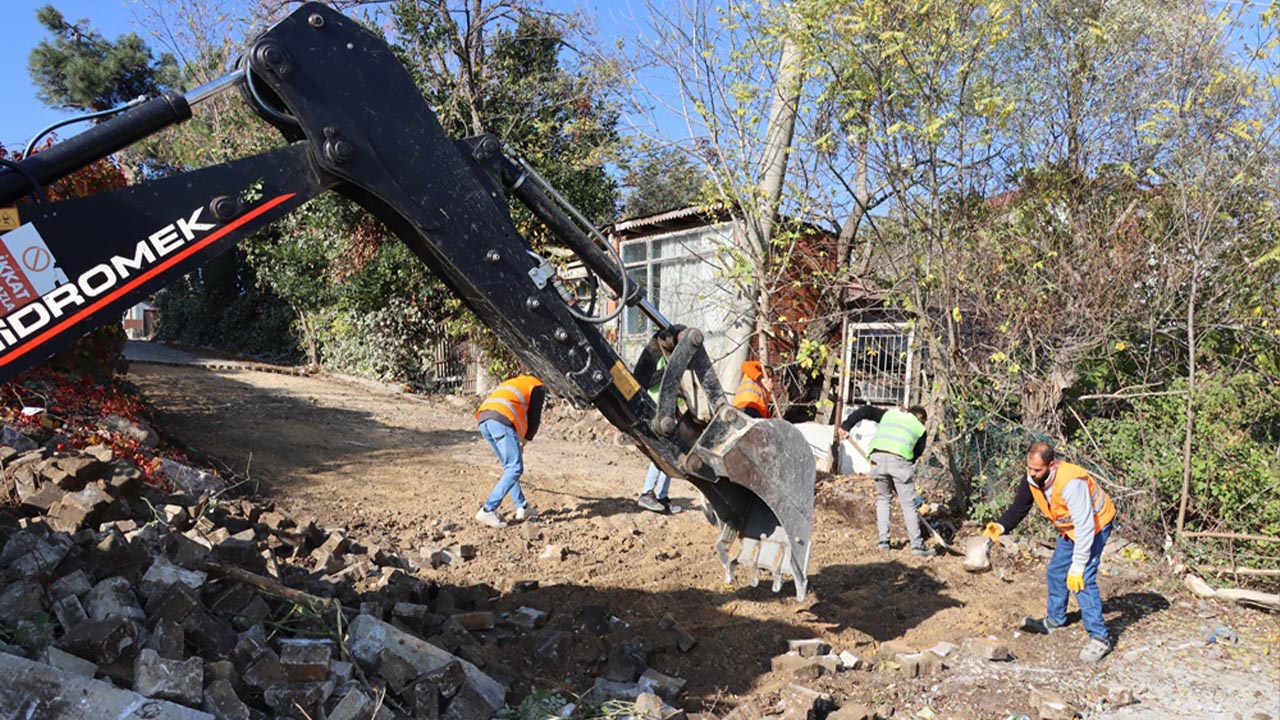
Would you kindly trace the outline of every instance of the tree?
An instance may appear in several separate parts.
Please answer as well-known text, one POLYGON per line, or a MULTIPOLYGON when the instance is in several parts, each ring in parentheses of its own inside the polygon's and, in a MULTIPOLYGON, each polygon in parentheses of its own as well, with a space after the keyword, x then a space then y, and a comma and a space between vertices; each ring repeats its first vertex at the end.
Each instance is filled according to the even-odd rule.
POLYGON ((699 202, 703 195, 705 180, 703 173, 686 155, 669 147, 644 153, 625 169, 622 181, 627 190, 623 202, 623 217, 628 218, 640 217, 691 206, 699 202))
MULTIPOLYGON (((785 283, 797 235, 788 228, 778 231, 778 215, 805 205, 789 181, 796 163, 793 139, 803 91, 801 48, 791 41, 786 30, 790 21, 786 10, 766 3, 745 2, 716 7, 702 0, 690 0, 670 5, 648 4, 648 27, 629 60, 625 73, 634 81, 628 103, 634 132, 651 145, 670 148, 685 155, 706 177, 703 200, 723 207, 739 231, 718 250, 719 273, 727 293, 738 298, 726 325, 732 351, 722 360, 723 381, 737 382, 737 368, 754 344, 758 357, 770 361, 769 342, 778 321, 771 300, 785 283), (685 137, 664 138, 665 127, 682 126, 685 137), (655 88, 674 86, 679 94, 674 97, 655 88), (649 77, 660 77, 666 82, 649 84, 649 77)), ((788 403, 787 388, 780 386, 774 392, 782 413, 788 403)))
POLYGON ((105 110, 141 96, 156 96, 172 83, 177 64, 174 57, 166 52, 155 58, 146 43, 133 32, 109 41, 91 28, 86 20, 71 24, 53 5, 45 5, 37 11, 37 21, 53 35, 53 39, 41 41, 30 54, 28 67, 40 99, 49 105, 92 111, 105 110))

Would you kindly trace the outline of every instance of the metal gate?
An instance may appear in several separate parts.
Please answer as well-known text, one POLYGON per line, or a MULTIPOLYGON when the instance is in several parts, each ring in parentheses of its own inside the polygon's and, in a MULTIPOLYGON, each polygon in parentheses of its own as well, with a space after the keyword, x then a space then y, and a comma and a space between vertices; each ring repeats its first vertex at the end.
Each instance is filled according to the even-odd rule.
POLYGON ((913 332, 906 323, 882 323, 850 323, 846 326, 844 342, 844 368, 842 384, 842 396, 848 403, 858 398, 875 405, 908 406, 911 400, 911 377, 913 354, 913 332))

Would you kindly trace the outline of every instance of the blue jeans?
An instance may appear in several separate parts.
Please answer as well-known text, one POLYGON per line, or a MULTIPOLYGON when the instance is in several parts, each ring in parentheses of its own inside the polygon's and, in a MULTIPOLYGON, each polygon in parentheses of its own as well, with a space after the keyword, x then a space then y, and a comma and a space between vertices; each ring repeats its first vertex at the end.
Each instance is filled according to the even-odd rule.
MULTIPOLYGON (((1089 558, 1084 571, 1085 587, 1076 596, 1085 629, 1090 637, 1105 641, 1110 640, 1103 616, 1102 603, 1096 580, 1101 556, 1113 526, 1109 524, 1094 536, 1089 558)), ((1065 624, 1069 592, 1066 586, 1066 578, 1071 565, 1075 542, 1068 538, 1059 536, 1055 550, 1046 570, 1046 578, 1048 594, 1046 619, 1059 625, 1065 624)))
POLYGON ((670 477, 665 473, 658 469, 655 464, 651 463, 649 467, 643 487, 642 494, 654 492, 657 498, 661 500, 666 500, 668 496, 670 481, 670 477))
POLYGON ((522 445, 514 429, 496 420, 485 420, 479 424, 479 429, 502 464, 503 472, 484 504, 484 511, 496 511, 504 497, 509 493, 517 509, 527 507, 527 502, 522 493, 519 481, 523 471, 522 445))

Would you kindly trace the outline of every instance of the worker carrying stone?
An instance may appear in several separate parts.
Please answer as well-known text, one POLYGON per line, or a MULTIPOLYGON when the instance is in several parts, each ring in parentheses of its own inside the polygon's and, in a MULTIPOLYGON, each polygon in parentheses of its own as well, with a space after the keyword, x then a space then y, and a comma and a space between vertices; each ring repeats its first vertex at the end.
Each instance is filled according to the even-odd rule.
POLYGON ((905 410, 880 408, 865 404, 851 413, 842 423, 837 433, 841 439, 849 438, 849 431, 864 419, 879 423, 876 432, 868 447, 869 460, 872 464, 871 473, 877 492, 877 527, 880 550, 891 550, 891 496, 896 491, 904 520, 904 524, 913 554, 920 557, 930 557, 936 554, 934 550, 925 546, 915 504, 914 463, 924 452, 927 414, 923 407, 916 405, 905 410))
POLYGON ((1030 632, 1048 634, 1066 624, 1069 593, 1074 593, 1079 606, 1084 627, 1090 638, 1078 657, 1085 663, 1097 663, 1112 649, 1105 622, 1096 578, 1102 552, 1111 533, 1116 511, 1112 501, 1088 472, 1079 466, 1058 460, 1052 447, 1042 441, 1030 445, 1026 459, 1026 474, 1019 486, 1012 504, 997 521, 988 523, 983 534, 995 541, 1004 533, 1013 530, 1026 516, 1034 503, 1060 532, 1055 550, 1046 568, 1047 610, 1044 619, 1024 618, 1021 626, 1030 632))

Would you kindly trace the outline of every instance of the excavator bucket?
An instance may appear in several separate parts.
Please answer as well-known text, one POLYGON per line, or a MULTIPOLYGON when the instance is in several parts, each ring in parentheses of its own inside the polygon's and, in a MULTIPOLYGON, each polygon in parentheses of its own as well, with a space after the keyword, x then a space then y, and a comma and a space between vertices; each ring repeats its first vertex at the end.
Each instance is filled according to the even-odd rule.
POLYGON ((810 446, 800 431, 786 421, 753 419, 729 405, 722 406, 685 460, 691 473, 704 476, 713 473, 719 480, 703 490, 722 528, 716 549, 725 570, 725 584, 731 583, 739 566, 746 568, 752 586, 758 585, 763 570, 771 576, 775 593, 787 578, 794 580, 797 600, 803 600, 807 590, 807 567, 811 545, 816 467, 810 446), (732 553, 733 540, 740 540, 737 552, 732 553))

